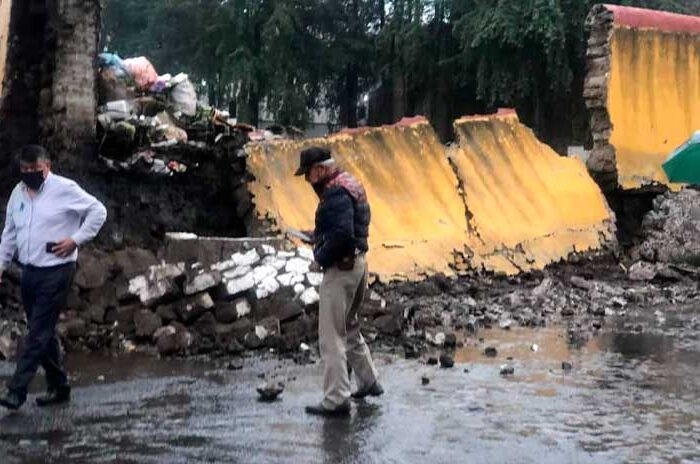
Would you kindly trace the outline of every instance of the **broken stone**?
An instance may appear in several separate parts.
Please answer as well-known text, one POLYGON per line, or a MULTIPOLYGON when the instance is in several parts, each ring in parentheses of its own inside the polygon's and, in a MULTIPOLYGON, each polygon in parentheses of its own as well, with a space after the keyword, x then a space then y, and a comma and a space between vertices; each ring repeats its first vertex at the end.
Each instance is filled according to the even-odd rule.
POLYGON ((214 307, 214 303, 211 297, 206 291, 202 293, 191 297, 184 302, 180 303, 177 308, 177 312, 180 318, 184 323, 188 324, 197 319, 205 313, 212 309, 214 307))
POLYGON ((430 356, 429 358, 428 356, 427 363, 429 365, 436 365, 438 364, 438 360, 436 357, 432 356, 430 356))
POLYGON ((275 256, 267 256, 262 260, 261 264, 264 266, 273 267, 276 271, 280 271, 285 268, 286 264, 286 260, 278 258, 275 256))
POLYGON ((66 321, 59 322, 57 325, 57 330, 60 335, 65 338, 79 338, 85 336, 87 327, 86 323, 83 319, 79 318, 73 318, 73 319, 66 321))
POLYGON ((250 332, 245 335, 244 339, 244 343, 245 347, 252 350, 256 350, 261 348, 264 344, 263 340, 254 332, 250 332))
POLYGON ((222 280, 226 282, 233 279, 244 276, 252 272, 253 268, 250 266, 241 266, 225 271, 222 275, 222 280))
POLYGON ((265 340, 266 337, 272 335, 279 335, 281 331, 280 330, 280 322, 278 318, 272 317, 268 317, 258 322, 255 328, 255 333, 261 340, 265 340))
POLYGON ((162 325, 162 321, 159 316, 150 310, 145 309, 137 312, 134 316, 134 320, 136 336, 141 339, 151 339, 154 334, 162 325))
POLYGON ((292 272, 301 274, 305 274, 309 272, 311 262, 307 260, 300 258, 293 258, 288 260, 285 267, 285 272, 292 272))
POLYGON ((511 319, 501 319, 499 323, 499 327, 503 330, 510 330, 513 322, 511 319))
POLYGON ((235 261, 231 260, 227 260, 225 261, 217 262, 210 266, 210 269, 213 271, 224 272, 236 267, 235 261))
POLYGON ((630 266, 628 273, 628 279, 635 281, 650 281, 655 278, 657 273, 656 267, 652 264, 646 262, 640 261, 630 266))
POLYGON ((277 274, 277 270, 271 266, 262 265, 253 269, 253 279, 256 285, 258 285, 265 280, 271 277, 275 277, 277 274))
POLYGON ((502 365, 500 369, 500 375, 505 376, 510 376, 514 375, 514 367, 509 365, 502 365))
POLYGON ((539 298, 544 297, 548 293, 549 293, 554 283, 552 279, 547 277, 543 279, 541 283, 535 288, 532 291, 533 296, 539 298))
POLYGON ((300 296, 300 299, 305 306, 310 306, 320 301, 320 297, 316 289, 311 287, 303 291, 300 296))
POLYGON ((290 321, 304 314, 304 308, 298 302, 294 301, 289 301, 282 304, 274 311, 275 315, 281 322, 285 322, 290 321))
POLYGON ((284 287, 291 287, 304 282, 305 278, 304 274, 291 272, 287 273, 281 274, 276 277, 279 283, 284 287))
POLYGON ((236 358, 232 360, 228 363, 227 369, 230 370, 241 370, 244 366, 243 360, 240 358, 236 358))
POLYGON ((394 314, 387 314, 377 317, 373 322, 374 327, 381 333, 385 335, 394 336, 402 335, 401 334, 403 327, 402 320, 394 314))
POLYGON ((279 259, 287 260, 296 256, 296 253, 291 251, 278 251, 276 255, 279 259))
POLYGON ((430 379, 426 376, 424 374, 421 378, 421 381, 422 385, 428 385, 430 383, 430 379))
POLYGON ((454 365, 454 360, 450 355, 446 354, 442 354, 439 359, 440 366, 443 368, 452 368, 454 365))
POLYGON ((252 273, 248 273, 242 277, 230 280, 226 284, 226 290, 227 294, 231 297, 236 296, 255 287, 255 283, 254 278, 252 273))
POLYGON ((496 348, 494 347, 486 347, 484 351, 484 354, 488 357, 496 357, 498 354, 498 352, 496 348))
POLYGON ((273 275, 260 282, 256 290, 256 298, 261 299, 266 298, 275 293, 281 287, 274 275, 273 275))
POLYGON ((214 315, 210 312, 206 312, 197 319, 191 326, 192 330, 202 336, 209 337, 215 337, 217 330, 217 324, 214 315))
POLYGON ((169 304, 167 305, 162 305, 158 306, 156 310, 156 314, 161 317, 164 322, 169 324, 169 323, 178 319, 178 317, 174 309, 173 305, 169 304))
POLYGON ((309 285, 313 287, 318 287, 321 285, 323 278, 323 273, 314 272, 310 272, 306 274, 306 279, 309 285))
POLYGON ((184 290, 184 294, 188 296, 205 291, 218 285, 221 281, 221 275, 217 272, 204 272, 199 274, 198 274, 185 283, 184 290))
POLYGON ((231 260, 233 261, 236 266, 252 266, 260 261, 260 257, 258 253, 254 248, 245 253, 236 253, 231 256, 231 260))
POLYGON ((571 363, 569 362, 564 361, 561 366, 563 371, 568 371, 572 370, 573 367, 571 363))
POLYGON ((267 256, 276 254, 276 251, 274 247, 270 245, 266 244, 262 244, 260 247, 263 255, 267 256))
POLYGON ((561 309, 561 315, 567 317, 573 316, 575 313, 574 309, 571 307, 565 307, 561 309))
POLYGON ((447 348, 455 348, 457 344, 457 338, 455 334, 451 332, 446 334, 445 333, 445 337, 443 345, 447 348))
POLYGON ((81 255, 75 277, 75 283, 82 289, 94 289, 102 286, 107 282, 110 272, 110 262, 102 256, 97 256, 93 253, 85 253, 81 255))
POLYGON ((296 295, 300 295, 304 292, 306 288, 303 284, 299 283, 294 285, 293 290, 295 294, 296 295))
POLYGON ((260 401, 270 402, 276 400, 280 394, 284 391, 284 384, 280 382, 271 382, 271 381, 259 385, 256 390, 260 396, 260 401))
POLYGON ((311 248, 305 247, 301 247, 297 248, 297 255, 302 258, 308 261, 312 262, 315 260, 313 251, 311 248))

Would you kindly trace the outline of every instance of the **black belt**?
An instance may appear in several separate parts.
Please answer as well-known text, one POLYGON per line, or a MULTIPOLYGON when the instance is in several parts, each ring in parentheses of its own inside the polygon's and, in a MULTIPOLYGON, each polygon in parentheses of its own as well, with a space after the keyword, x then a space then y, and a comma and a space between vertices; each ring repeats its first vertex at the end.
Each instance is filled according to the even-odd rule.
POLYGON ((62 269, 66 267, 73 266, 76 264, 74 261, 64 263, 52 266, 41 267, 28 264, 20 264, 23 270, 36 271, 47 271, 58 270, 62 269))

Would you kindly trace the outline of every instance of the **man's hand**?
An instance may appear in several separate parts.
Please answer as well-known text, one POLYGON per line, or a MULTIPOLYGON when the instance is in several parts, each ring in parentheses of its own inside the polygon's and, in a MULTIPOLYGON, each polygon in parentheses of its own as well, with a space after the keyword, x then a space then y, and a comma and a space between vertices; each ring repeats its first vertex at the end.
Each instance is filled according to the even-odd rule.
POLYGON ((309 267, 310 272, 321 272, 322 270, 321 266, 315 261, 311 263, 310 268, 309 267))
POLYGON ((67 257, 72 254, 75 249, 77 248, 77 244, 71 238, 66 238, 61 241, 55 244, 52 249, 53 253, 62 258, 67 257))

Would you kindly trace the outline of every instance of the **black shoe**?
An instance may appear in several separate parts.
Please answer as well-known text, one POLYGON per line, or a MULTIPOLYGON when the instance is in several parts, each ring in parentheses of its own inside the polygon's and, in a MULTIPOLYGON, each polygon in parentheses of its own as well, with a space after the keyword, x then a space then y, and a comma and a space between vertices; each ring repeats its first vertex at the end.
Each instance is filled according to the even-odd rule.
POLYGON ((326 407, 322 402, 317 405, 307 406, 305 408, 306 413, 313 415, 326 416, 326 417, 337 416, 346 416, 350 414, 350 402, 346 402, 341 405, 333 408, 326 407))
POLYGON ((0 405, 10 410, 16 410, 20 408, 24 402, 26 398, 19 397, 21 396, 13 392, 7 392, 4 396, 0 397, 0 405))
POLYGON ((376 397, 381 396, 384 392, 382 387, 377 380, 370 387, 364 390, 350 394, 353 399, 361 399, 367 396, 371 396, 376 397))
POLYGON ((70 395, 71 389, 68 385, 63 387, 61 387, 49 390, 45 396, 40 397, 36 398, 35 402, 39 407, 43 407, 65 403, 70 401, 70 395))

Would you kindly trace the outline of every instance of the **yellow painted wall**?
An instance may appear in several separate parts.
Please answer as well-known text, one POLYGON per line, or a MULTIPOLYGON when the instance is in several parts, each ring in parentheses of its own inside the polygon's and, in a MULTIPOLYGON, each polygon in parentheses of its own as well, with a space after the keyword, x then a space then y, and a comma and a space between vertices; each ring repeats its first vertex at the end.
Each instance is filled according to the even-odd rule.
POLYGON ((311 145, 329 146, 341 165, 360 179, 366 188, 372 209, 369 262, 371 271, 383 278, 414 278, 437 272, 451 273, 456 251, 466 254, 468 266, 511 274, 524 270, 539 269, 574 252, 600 248, 604 243, 614 241, 613 228, 605 199, 579 160, 562 158, 540 141, 513 115, 462 119, 455 124, 460 144, 449 152, 464 185, 465 200, 458 188, 459 181, 432 127, 424 120, 410 124, 372 129, 353 134, 341 133, 326 138, 300 142, 284 141, 247 145, 248 167, 257 179, 250 184, 258 214, 275 220, 281 231, 288 227, 311 229, 318 198, 302 178, 293 177, 300 150, 311 145), (467 224, 467 209, 471 219, 467 224))
POLYGON ((318 200, 310 186, 300 177, 292 177, 298 165, 300 150, 311 145, 329 146, 340 165, 356 176, 366 188, 372 212, 369 261, 371 270, 384 277, 415 278, 419 273, 450 272, 451 252, 463 244, 466 236, 466 223, 464 206, 456 188, 457 180, 444 153, 444 149, 431 126, 425 120, 406 126, 394 126, 372 129, 354 135, 336 134, 327 138, 296 142, 287 141, 248 145, 248 167, 258 180, 250 185, 258 213, 275 218, 281 230, 286 228, 311 229, 318 200))
POLYGON ((605 198, 579 159, 561 157, 549 147, 538 140, 530 129, 520 123, 515 112, 496 116, 463 118, 454 123, 459 145, 449 152, 464 186, 467 207, 471 214, 470 227, 472 233, 470 243, 475 251, 474 265, 510 273, 522 270, 539 269, 572 253, 601 248, 605 243, 614 241, 614 228, 605 198))
POLYGON ((608 87, 608 108, 613 126, 610 143, 615 147, 619 182, 623 189, 637 189, 651 180, 669 185, 661 166, 669 154, 700 128, 700 35, 685 34, 636 29, 616 26, 611 43, 611 72, 608 87))
POLYGON ((11 4, 11 0, 0 0, 0 94, 2 91, 3 83, 5 72, 5 66, 7 51, 7 46, 9 29, 9 25, 11 4))

